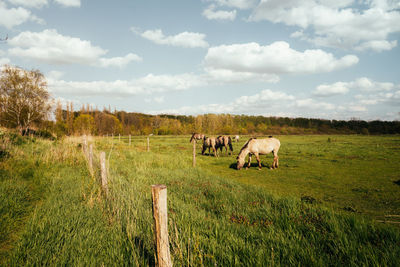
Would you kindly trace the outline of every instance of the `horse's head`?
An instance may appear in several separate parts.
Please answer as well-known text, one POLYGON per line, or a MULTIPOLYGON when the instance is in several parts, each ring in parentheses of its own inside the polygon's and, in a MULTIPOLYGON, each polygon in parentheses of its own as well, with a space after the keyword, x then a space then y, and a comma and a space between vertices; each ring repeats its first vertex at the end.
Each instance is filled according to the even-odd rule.
POLYGON ((237 159, 237 170, 241 170, 243 168, 245 161, 245 159, 238 156, 236 159, 237 159))

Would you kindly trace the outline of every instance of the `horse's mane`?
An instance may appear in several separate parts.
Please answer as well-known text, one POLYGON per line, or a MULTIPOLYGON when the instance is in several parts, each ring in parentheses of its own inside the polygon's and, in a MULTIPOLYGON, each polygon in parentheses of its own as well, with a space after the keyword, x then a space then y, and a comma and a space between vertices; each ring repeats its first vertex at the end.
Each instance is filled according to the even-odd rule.
POLYGON ((243 150, 247 148, 250 141, 254 139, 257 139, 255 138, 250 138, 244 145, 241 149, 239 153, 239 156, 241 154, 243 150))

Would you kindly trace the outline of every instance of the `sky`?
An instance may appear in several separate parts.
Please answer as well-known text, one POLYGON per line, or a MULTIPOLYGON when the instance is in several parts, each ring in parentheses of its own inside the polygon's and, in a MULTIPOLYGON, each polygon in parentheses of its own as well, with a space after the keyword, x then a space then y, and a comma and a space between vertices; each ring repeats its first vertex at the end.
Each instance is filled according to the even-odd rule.
POLYGON ((26 69, 38 69, 45 75, 51 95, 63 103, 72 102, 77 110, 87 103, 101 110, 105 107, 130 112, 191 115, 215 113, 332 119, 400 120, 400 0, 216 0, 158 0, 0 0, 0 65, 8 64, 26 69))

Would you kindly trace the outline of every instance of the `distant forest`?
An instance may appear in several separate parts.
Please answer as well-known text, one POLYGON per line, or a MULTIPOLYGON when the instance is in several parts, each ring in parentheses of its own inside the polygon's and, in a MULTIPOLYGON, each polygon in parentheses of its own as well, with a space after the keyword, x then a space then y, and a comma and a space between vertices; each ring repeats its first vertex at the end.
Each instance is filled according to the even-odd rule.
POLYGON ((301 118, 273 117, 222 114, 207 114, 194 116, 174 115, 151 115, 139 113, 132 113, 107 109, 100 111, 88 105, 83 107, 78 112, 74 110, 71 102, 65 111, 59 103, 55 112, 55 121, 46 121, 46 130, 52 132, 58 136, 87 134, 96 135, 146 135, 150 134, 159 135, 176 135, 189 134, 196 132, 212 135, 222 134, 231 135, 235 134, 246 135, 268 135, 273 134, 277 135, 292 134, 373 134, 400 134, 400 121, 365 121, 354 119, 348 121, 301 118))

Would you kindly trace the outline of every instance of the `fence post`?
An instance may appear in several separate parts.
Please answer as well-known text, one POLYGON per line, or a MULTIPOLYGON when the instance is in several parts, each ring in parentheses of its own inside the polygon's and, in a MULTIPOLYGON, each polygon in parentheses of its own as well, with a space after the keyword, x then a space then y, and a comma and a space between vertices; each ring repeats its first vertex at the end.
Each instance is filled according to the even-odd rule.
POLYGON ((89 170, 92 176, 94 172, 93 171, 93 144, 90 144, 89 147, 89 156, 88 160, 89 166, 89 170))
POLYGON ((129 146, 131 146, 131 135, 129 135, 129 146))
POLYGON ((105 152, 100 152, 100 159, 101 173, 101 177, 102 187, 107 197, 108 193, 108 185, 107 176, 106 161, 106 157, 105 152))
POLYGON ((149 152, 150 151, 149 138, 148 136, 147 138, 147 151, 149 152))
POLYGON ((119 133, 119 139, 118 139, 120 143, 121 135, 119 133))
POLYGON ((83 137, 83 151, 86 158, 87 160, 88 156, 88 152, 87 141, 87 137, 85 134, 83 137))
POLYGON ((193 142, 193 167, 197 166, 196 165, 196 142, 193 138, 192 144, 193 142))
POLYGON ((152 185, 153 216, 154 220, 154 228, 156 251, 156 262, 157 266, 162 267, 166 266, 167 267, 172 266, 170 254, 169 240, 168 233, 168 226, 167 203, 167 187, 164 185, 152 185))

